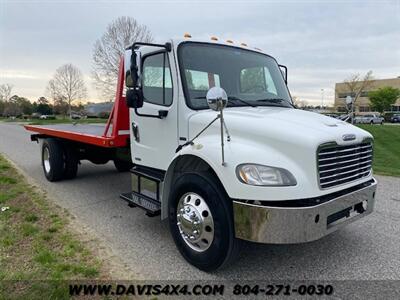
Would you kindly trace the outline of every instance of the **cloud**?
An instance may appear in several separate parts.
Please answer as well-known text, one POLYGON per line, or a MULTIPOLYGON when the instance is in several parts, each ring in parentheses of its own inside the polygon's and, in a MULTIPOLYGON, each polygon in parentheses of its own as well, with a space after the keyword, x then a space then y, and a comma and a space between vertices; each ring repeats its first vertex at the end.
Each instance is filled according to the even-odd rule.
POLYGON ((93 45, 96 39, 100 37, 109 22, 119 16, 124 15, 135 17, 140 23, 145 24, 151 29, 157 40, 162 41, 172 37, 182 37, 183 32, 190 32, 193 37, 207 39, 214 34, 221 39, 232 39, 236 42, 245 42, 252 47, 258 47, 277 58, 279 62, 289 66, 289 84, 292 94, 316 103, 321 100, 321 88, 325 91, 325 101, 333 101, 334 84, 341 81, 353 73, 364 73, 371 69, 378 78, 396 77, 400 75, 400 34, 399 1, 304 1, 300 3, 292 1, 206 1, 150 1, 120 2, 116 3, 86 1, 82 2, 48 1, 31 3, 26 1, 2 3, 0 15, 0 80, 13 83, 20 93, 35 98, 42 95, 48 81, 57 67, 65 63, 72 63, 80 68, 84 74, 91 96, 96 98, 96 92, 92 87, 90 74, 93 45))
POLYGON ((16 79, 38 79, 42 78, 41 74, 30 72, 18 70, 4 70, 0 69, 0 78, 4 81, 16 79))

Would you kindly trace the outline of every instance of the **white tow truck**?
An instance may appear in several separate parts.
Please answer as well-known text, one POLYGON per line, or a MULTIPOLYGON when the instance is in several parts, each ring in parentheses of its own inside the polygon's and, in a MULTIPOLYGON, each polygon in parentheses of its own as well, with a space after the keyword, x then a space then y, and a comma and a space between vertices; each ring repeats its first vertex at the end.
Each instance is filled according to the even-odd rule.
POLYGON ((97 125, 59 125, 25 126, 33 132, 31 140, 42 142, 42 163, 45 176, 51 181, 73 178, 77 175, 78 161, 86 159, 101 165, 112 159, 119 172, 130 170, 132 178, 132 190, 121 195, 131 206, 143 208, 149 216, 160 216, 162 220, 168 219, 171 234, 179 251, 188 262, 202 270, 211 271, 228 264, 239 252, 241 241, 281 244, 308 242, 319 239, 336 230, 371 213, 374 207, 376 182, 372 175, 373 137, 367 132, 343 121, 294 108, 287 86, 287 69, 261 50, 228 41, 224 42, 214 38, 208 41, 195 40, 188 36, 181 40, 170 40, 164 44, 134 43, 121 60, 116 99, 110 119, 104 128, 97 125))

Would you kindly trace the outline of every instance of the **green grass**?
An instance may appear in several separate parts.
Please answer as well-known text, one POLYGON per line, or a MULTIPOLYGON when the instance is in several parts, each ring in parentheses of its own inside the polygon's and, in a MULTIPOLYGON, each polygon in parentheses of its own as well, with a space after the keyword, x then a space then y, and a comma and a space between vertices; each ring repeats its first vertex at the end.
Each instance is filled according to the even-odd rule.
POLYGON ((67 280, 84 279, 109 278, 101 263, 92 252, 80 239, 79 235, 67 228, 69 218, 64 211, 54 205, 35 188, 28 184, 20 174, 0 155, 0 207, 10 207, 5 211, 0 213, 0 299, 60 299, 69 298, 67 280))
POLYGON ((363 129, 371 133, 374 137, 374 158, 373 165, 374 173, 384 175, 392 176, 396 176, 400 177, 400 126, 382 125, 384 126, 376 125, 358 125, 363 129))

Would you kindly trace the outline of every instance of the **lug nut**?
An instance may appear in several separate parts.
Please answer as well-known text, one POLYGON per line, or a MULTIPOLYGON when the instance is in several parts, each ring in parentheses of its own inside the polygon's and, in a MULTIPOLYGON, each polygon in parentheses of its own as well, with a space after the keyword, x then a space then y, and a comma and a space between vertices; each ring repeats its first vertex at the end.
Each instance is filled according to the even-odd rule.
POLYGON ((189 239, 191 240, 195 240, 195 236, 192 235, 192 237, 191 235, 189 239))
POLYGON ((194 230, 193 233, 195 235, 199 234, 199 231, 198 230, 194 230))

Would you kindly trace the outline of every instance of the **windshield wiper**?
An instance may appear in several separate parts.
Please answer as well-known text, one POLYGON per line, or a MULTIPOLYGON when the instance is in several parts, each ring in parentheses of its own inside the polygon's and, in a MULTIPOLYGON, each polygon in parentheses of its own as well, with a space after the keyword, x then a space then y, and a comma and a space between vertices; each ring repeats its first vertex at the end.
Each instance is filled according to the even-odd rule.
POLYGON ((257 105, 250 103, 237 97, 233 96, 228 96, 228 100, 231 101, 238 101, 249 106, 253 107, 257 107, 257 105))
MULTIPOLYGON (((257 107, 257 105, 250 103, 237 97, 233 96, 228 96, 228 101, 237 101, 242 103, 248 106, 255 107, 257 107)), ((206 96, 197 96, 199 97, 194 97, 194 99, 206 99, 206 96)))
POLYGON ((294 105, 287 100, 282 98, 266 98, 264 99, 259 99, 254 101, 259 102, 268 102, 278 104, 284 102, 288 104, 292 107, 294 108, 294 105))

